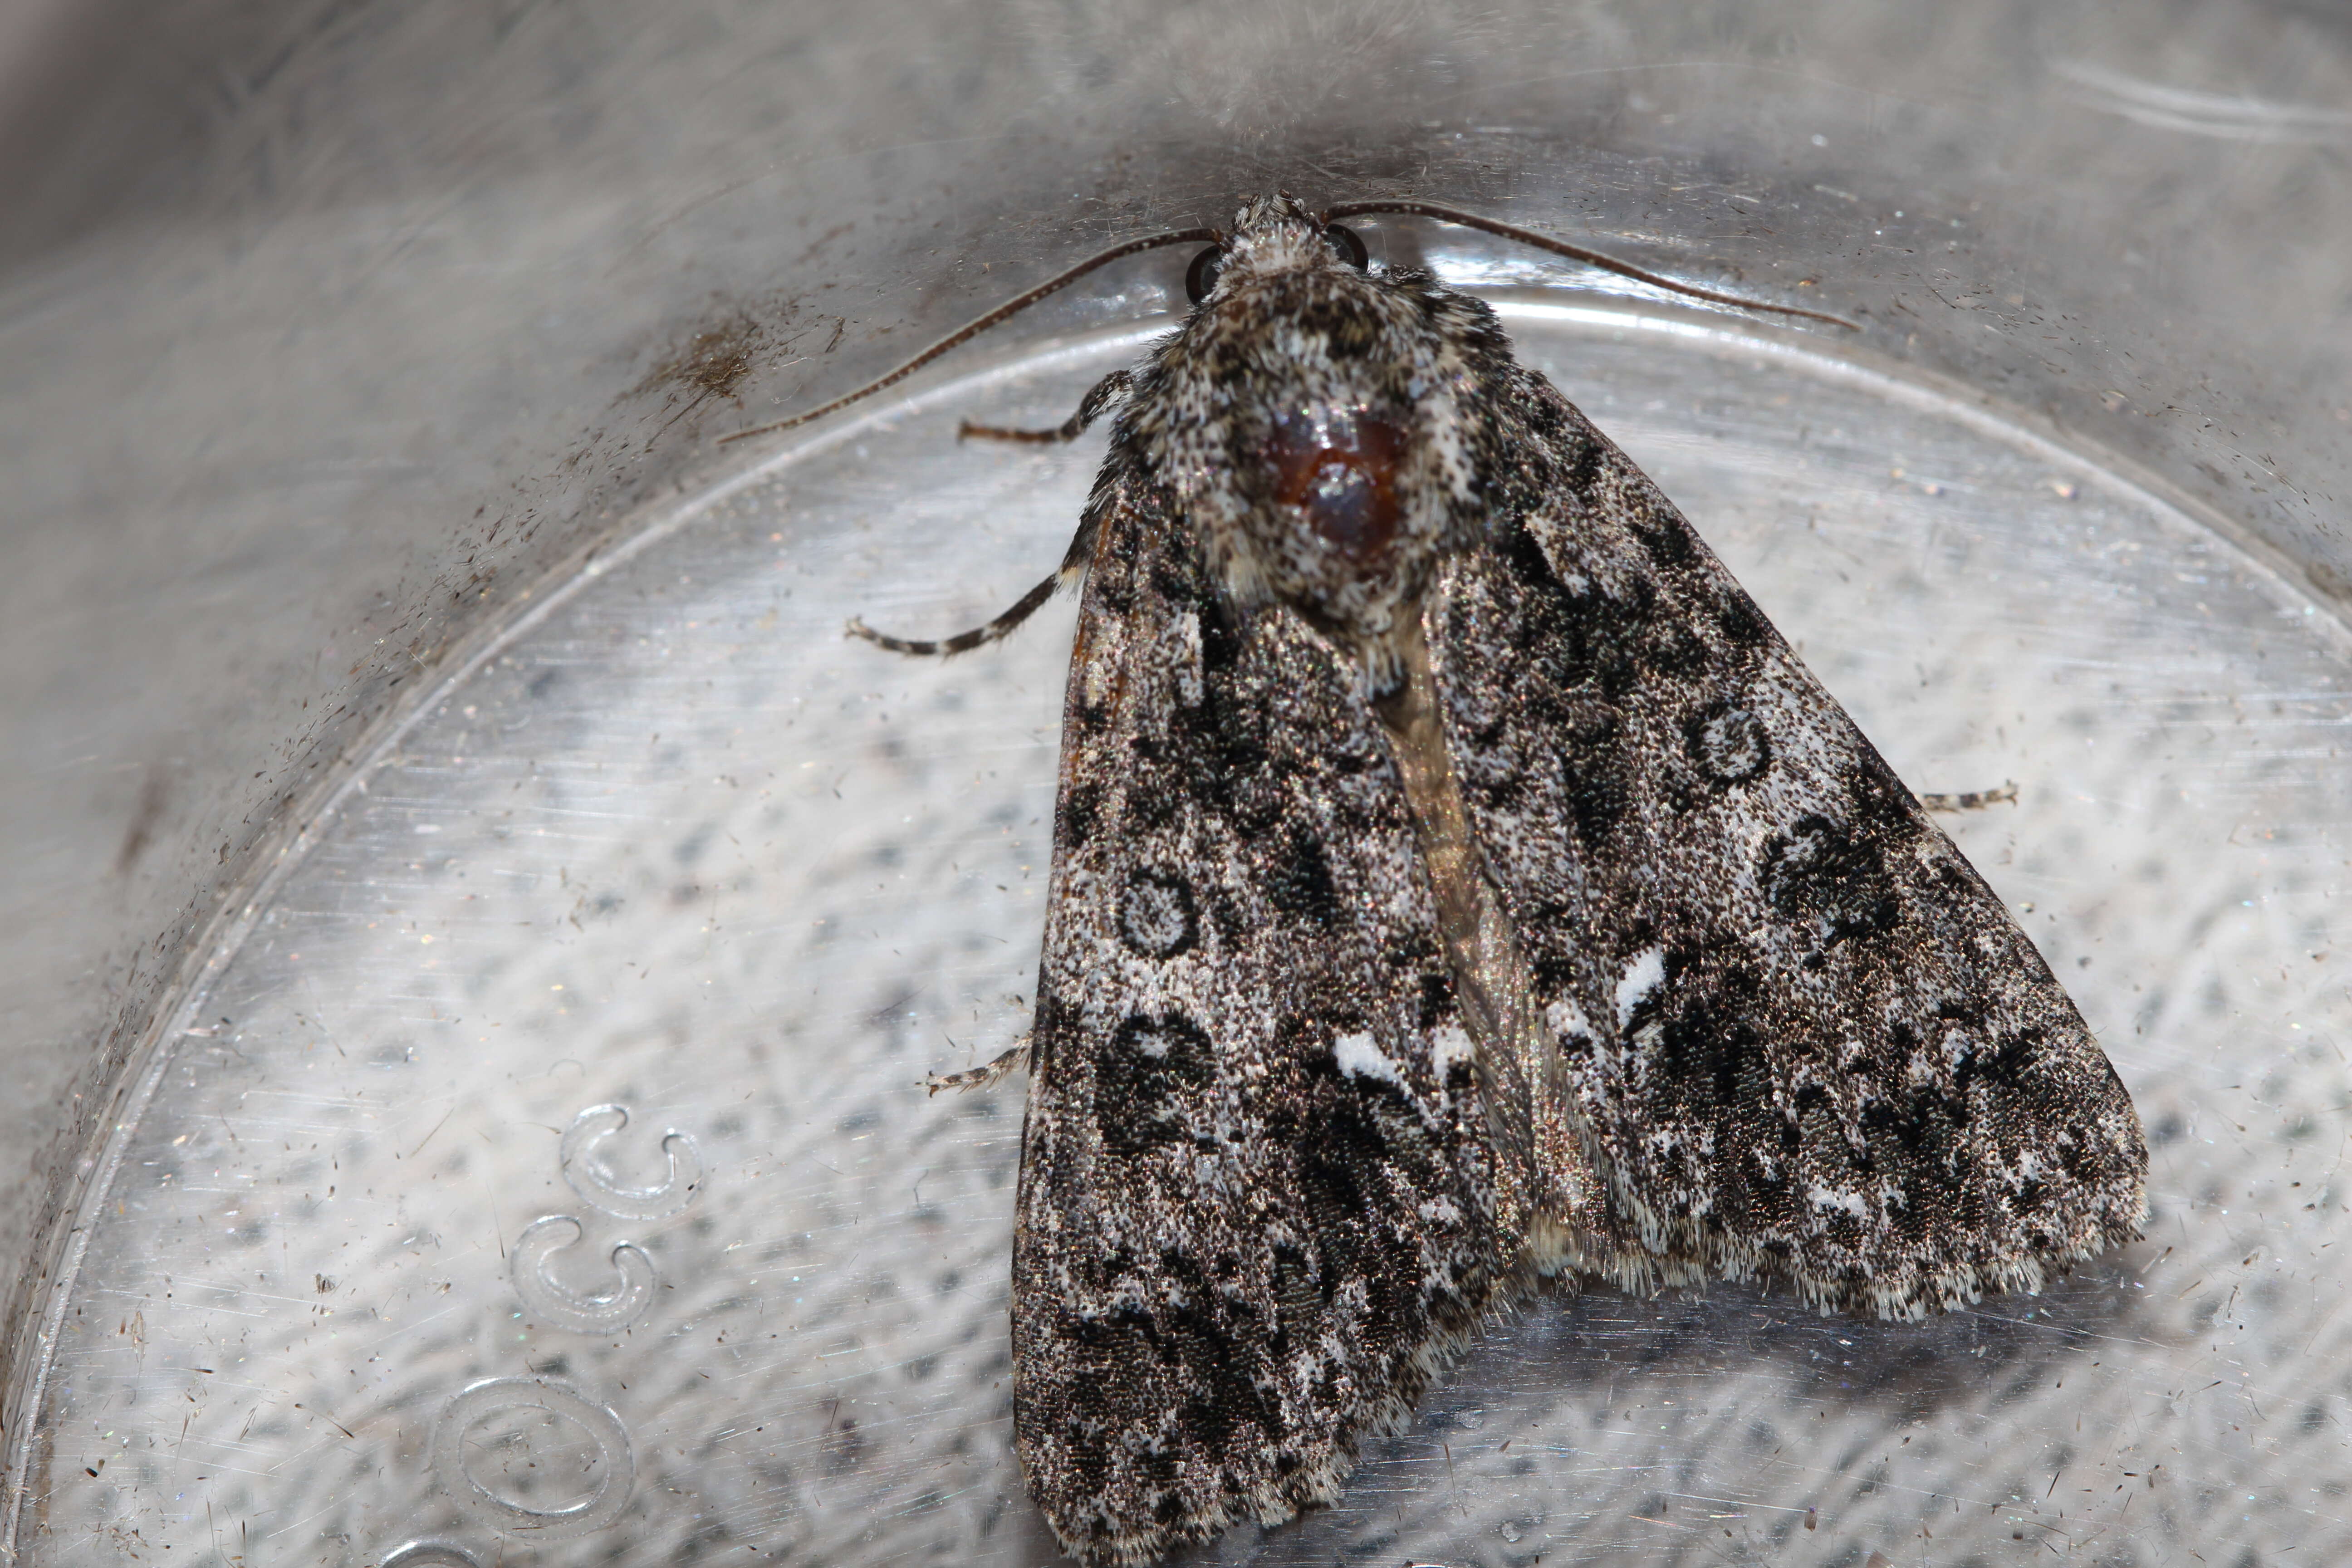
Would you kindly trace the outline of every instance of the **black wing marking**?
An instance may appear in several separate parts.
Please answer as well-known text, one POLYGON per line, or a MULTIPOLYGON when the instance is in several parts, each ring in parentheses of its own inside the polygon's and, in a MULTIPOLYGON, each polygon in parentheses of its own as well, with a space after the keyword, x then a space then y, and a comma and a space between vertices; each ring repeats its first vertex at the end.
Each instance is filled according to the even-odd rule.
POLYGON ((1036 1014, 1013 1263, 1016 1437, 1033 1490, 1066 1548, 1094 1563, 1139 1563, 1248 1517, 1270 1523, 1336 1496, 1361 1431, 1401 1421, 1470 1328, 1498 1280, 1470 1042, 1462 1032, 1399 786, 1368 712, 1320 643, 1286 614, 1238 626, 1206 578, 1193 542, 1116 449, 1093 512, 1100 519, 1066 697, 1054 880, 1036 1014))
POLYGON ((1783 1276, 1817 1305, 1903 1317, 2041 1282, 2050 1271, 2138 1234, 2147 1151, 2128 1095, 2049 969, 1993 895, 1662 493, 1540 376, 1516 367, 1494 548, 1459 559, 1431 616, 1449 729, 1473 823, 1530 960, 1535 987, 1558 1036, 1586 1139, 1618 1214, 1654 1255, 1738 1278, 1783 1276))

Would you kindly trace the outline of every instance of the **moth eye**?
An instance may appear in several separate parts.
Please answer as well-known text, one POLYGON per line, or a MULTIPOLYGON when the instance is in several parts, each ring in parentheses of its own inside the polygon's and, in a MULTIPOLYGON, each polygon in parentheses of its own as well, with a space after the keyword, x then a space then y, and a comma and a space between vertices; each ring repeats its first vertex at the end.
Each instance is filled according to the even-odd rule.
POLYGON ((1186 279, 1186 292, 1191 301, 1196 305, 1203 301, 1214 288, 1223 267, 1224 257, 1221 247, 1212 247, 1198 253, 1189 267, 1186 279))
POLYGON ((1326 226, 1323 232, 1327 241, 1340 258, 1356 270, 1362 271, 1368 269, 1369 262, 1368 251, 1360 237, 1350 228, 1335 224, 1326 226))

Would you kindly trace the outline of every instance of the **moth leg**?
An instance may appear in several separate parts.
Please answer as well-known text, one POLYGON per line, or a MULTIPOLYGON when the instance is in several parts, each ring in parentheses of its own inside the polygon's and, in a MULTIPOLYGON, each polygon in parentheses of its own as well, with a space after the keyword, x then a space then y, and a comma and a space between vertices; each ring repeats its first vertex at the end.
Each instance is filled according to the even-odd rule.
POLYGON ((944 1089, 965 1090, 992 1085, 1015 1070, 1026 1069, 1031 1053, 1030 1037, 1024 1034, 1017 1044, 990 1062, 979 1068, 948 1075, 930 1075, 924 1080, 928 1092, 933 1095, 944 1089))
POLYGON ((1051 443, 1073 441, 1096 421, 1111 403, 1125 398, 1132 389, 1132 372, 1122 368, 1107 375, 1088 392, 1073 416, 1060 426, 1046 429, 1025 429, 984 426, 967 421, 959 424, 959 439, 980 438, 1024 443, 1051 443))
POLYGON ((984 625, 940 640, 906 639, 876 631, 856 616, 845 626, 846 635, 860 637, 889 650, 919 657, 951 656, 1002 639, 1014 630, 1050 598, 1062 580, 1059 573, 1036 584, 1011 607, 984 625))
POLYGON ((2016 804, 2018 786, 2013 780, 1995 788, 1958 793, 1919 793, 1917 797, 1924 807, 1931 812, 1956 813, 1983 809, 1996 804, 2016 804))
POLYGON ((1090 503, 1057 572, 1031 589, 1014 605, 982 626, 940 640, 905 639, 876 631, 855 616, 846 625, 845 632, 887 649, 918 657, 953 656, 1001 639, 1010 635, 1049 599, 1063 584, 1081 579, 1089 565, 1098 528, 1097 507, 1090 503))

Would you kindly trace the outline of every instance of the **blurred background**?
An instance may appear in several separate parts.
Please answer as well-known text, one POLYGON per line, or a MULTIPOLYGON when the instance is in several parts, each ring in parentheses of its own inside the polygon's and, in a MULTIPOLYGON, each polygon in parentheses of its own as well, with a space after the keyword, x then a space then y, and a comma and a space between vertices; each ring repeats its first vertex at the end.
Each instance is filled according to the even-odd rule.
MULTIPOLYGON (((761 458, 715 437, 852 386, 915 346, 1109 238, 1228 217, 1240 194, 1279 186, 1316 201, 1414 194, 1558 230, 1703 282, 1824 307, 1865 323, 1846 361, 2090 461, 2269 585, 2262 616, 2341 615, 2352 581, 2343 514, 2352 481, 2352 14, 2300 0, 1466 4, 1054 3, 681 4, 29 1, 0 17, 0 799, 10 852, 0 879, 0 1255, 18 1260, 4 1321, 10 1542, 26 1562, 100 1560, 100 1537, 35 1536, 26 1500, 54 1485, 55 1350, 135 1123, 171 1147, 172 1051, 236 1027, 190 1012, 268 910, 263 891, 396 726, 543 599, 761 458)), ((1019 342, 1113 328, 1165 308, 1169 278, 1143 267, 1042 311, 1019 342)), ((845 572, 866 597, 814 596, 811 627, 879 603, 922 632, 987 603, 897 599, 923 536, 845 572)), ((336 1546, 254 1548, 253 1561, 376 1561, 396 1543, 383 1533, 336 1546)), ((2294 742, 2319 788, 2335 774, 2332 707, 2294 742)), ((1477 249, 1465 274, 1511 287, 1555 276, 1477 249)), ((1024 539, 1003 581, 1016 594, 1056 548, 1024 539)), ((2336 962, 2301 930, 2296 985, 2319 986, 2336 962)), ((2341 882, 2332 844, 2306 858, 2317 909, 2341 882)), ((1028 722, 1051 767, 1052 657, 1028 722)), ((1034 937, 1024 938, 992 990, 1024 990, 1034 937)), ((831 516, 845 537, 891 509, 887 494, 831 516)), ((1792 1561, 1874 1562, 1881 1548, 1848 1542, 1792 1561)), ((2253 658, 2268 620, 2214 633, 2253 658)), ((813 503, 757 501, 760 529, 813 503)))

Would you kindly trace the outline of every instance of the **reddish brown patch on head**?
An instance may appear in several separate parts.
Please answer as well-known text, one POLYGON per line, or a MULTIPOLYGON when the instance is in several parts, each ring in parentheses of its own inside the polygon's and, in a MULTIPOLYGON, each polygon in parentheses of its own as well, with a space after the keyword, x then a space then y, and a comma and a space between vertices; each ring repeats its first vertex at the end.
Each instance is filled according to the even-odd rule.
POLYGON ((1405 433, 1397 426, 1361 415, 1338 415, 1322 418, 1292 417, 1276 426, 1265 452, 1274 471, 1276 500, 1300 509, 1316 533, 1355 565, 1369 568, 1378 563, 1394 542, 1401 516, 1395 483, 1405 444, 1405 433))

